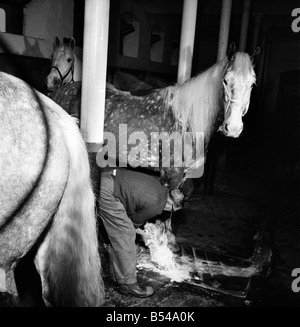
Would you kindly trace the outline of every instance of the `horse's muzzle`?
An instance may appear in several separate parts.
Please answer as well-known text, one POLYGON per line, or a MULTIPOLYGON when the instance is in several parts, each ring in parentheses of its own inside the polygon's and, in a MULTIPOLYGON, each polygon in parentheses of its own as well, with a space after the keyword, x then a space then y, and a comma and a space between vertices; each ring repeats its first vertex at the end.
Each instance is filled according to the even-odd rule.
POLYGON ((57 89, 58 89, 60 82, 60 80, 54 77, 55 78, 52 78, 48 75, 45 80, 45 85, 46 83, 47 88, 49 91, 53 91, 57 89))
POLYGON ((237 138, 239 137, 243 130, 243 123, 241 126, 237 126, 233 127, 228 125, 227 123, 222 123, 224 124, 220 126, 218 130, 222 132, 224 136, 228 137, 237 138))

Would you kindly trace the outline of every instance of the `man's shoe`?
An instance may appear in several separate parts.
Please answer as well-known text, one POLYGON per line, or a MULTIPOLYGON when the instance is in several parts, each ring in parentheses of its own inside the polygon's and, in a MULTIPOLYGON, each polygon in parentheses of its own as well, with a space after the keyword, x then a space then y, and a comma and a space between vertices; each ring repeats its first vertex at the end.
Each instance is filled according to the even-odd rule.
POLYGON ((121 294, 128 295, 128 294, 141 298, 143 298, 152 296, 154 292, 154 289, 150 286, 142 287, 140 286, 136 283, 132 284, 120 284, 120 285, 119 289, 121 294))

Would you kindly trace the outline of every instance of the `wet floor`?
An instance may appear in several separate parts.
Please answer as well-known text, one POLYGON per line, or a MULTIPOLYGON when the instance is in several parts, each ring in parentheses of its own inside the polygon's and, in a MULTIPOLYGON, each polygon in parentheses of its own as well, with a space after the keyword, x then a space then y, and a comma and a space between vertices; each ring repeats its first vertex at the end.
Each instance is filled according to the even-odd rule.
POLYGON ((273 180, 254 174, 231 174, 219 173, 216 178, 213 194, 209 196, 204 195, 203 186, 200 181, 193 195, 186 203, 183 211, 177 213, 173 220, 173 230, 179 243, 183 244, 186 248, 196 247, 203 253, 202 257, 206 258, 208 262, 224 262, 232 260, 232 267, 239 267, 254 264, 255 253, 258 260, 263 259, 263 269, 249 278, 234 278, 226 276, 216 278, 213 274, 207 274, 199 284, 188 281, 178 283, 169 278, 162 272, 152 269, 139 268, 138 273, 140 282, 144 284, 150 283, 157 292, 149 299, 138 299, 131 296, 123 296, 118 293, 118 288, 106 278, 107 294, 104 306, 152 306, 156 307, 165 306, 185 307, 190 306, 201 307, 228 306, 300 306, 300 293, 293 293, 291 286, 293 279, 291 273, 294 268, 300 267, 300 245, 299 241, 300 229, 299 183, 297 181, 273 180))
MULTIPOLYGON (((197 181, 193 195, 185 204, 184 210, 177 212, 172 219, 173 232, 176 236, 182 250, 195 259, 192 248, 196 249, 196 257, 205 263, 218 262, 234 267, 251 267, 260 264, 259 260, 263 259, 263 269, 248 278, 234 278, 213 273, 206 270, 205 274, 198 271, 197 279, 190 278, 190 280, 179 282, 173 280, 161 271, 138 265, 138 279, 141 284, 150 284, 155 288, 155 293, 151 298, 141 299, 130 296, 121 295, 118 291, 118 286, 110 280, 107 265, 105 253, 102 253, 103 272, 106 289, 104 307, 165 307, 266 306, 300 306, 300 293, 294 293, 291 287, 294 277, 291 276, 293 269, 300 268, 300 245, 299 241, 300 229, 300 204, 298 199, 300 194, 299 179, 291 181, 284 179, 272 179, 256 174, 247 174, 217 173, 213 193, 209 196, 205 195, 202 182, 197 181), (271 249, 272 255, 269 262, 269 252, 263 252, 264 249, 271 249)), ((38 276, 31 271, 31 278, 19 274, 19 283, 23 296, 23 303, 27 306, 42 306, 37 282, 38 276)))

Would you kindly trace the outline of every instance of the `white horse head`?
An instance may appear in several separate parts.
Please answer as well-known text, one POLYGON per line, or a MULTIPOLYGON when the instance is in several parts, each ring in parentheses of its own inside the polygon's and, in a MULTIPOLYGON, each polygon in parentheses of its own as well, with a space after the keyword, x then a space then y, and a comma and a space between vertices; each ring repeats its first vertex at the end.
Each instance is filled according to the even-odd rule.
POLYGON ((54 43, 55 49, 52 56, 52 61, 51 68, 50 72, 45 81, 48 89, 50 90, 54 90, 66 84, 72 83, 76 81, 81 80, 81 62, 77 58, 74 52, 75 46, 75 39, 72 37, 68 43, 61 42, 57 36, 54 43))
POLYGON ((224 95, 223 99, 224 105, 224 119, 223 123, 219 129, 223 132, 225 136, 237 138, 241 133, 243 129, 243 123, 242 118, 248 111, 250 100, 251 90, 256 81, 256 76, 254 70, 255 63, 261 51, 259 47, 256 48, 252 56, 250 56, 246 53, 236 52, 234 43, 232 43, 229 48, 228 55, 228 60, 223 79, 223 87, 224 95))

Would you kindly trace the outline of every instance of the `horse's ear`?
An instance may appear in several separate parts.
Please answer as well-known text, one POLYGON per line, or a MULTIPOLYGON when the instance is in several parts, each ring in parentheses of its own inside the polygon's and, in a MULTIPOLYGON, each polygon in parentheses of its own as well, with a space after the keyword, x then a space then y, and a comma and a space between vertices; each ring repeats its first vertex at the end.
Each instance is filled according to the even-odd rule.
POLYGON ((76 45, 75 39, 72 37, 70 40, 69 45, 72 50, 74 50, 76 45))
POLYGON ((253 53, 251 57, 250 56, 253 66, 255 66, 261 53, 261 48, 258 46, 257 46, 253 53))
POLYGON ((55 37, 54 45, 54 49, 56 49, 61 43, 61 42, 58 36, 55 37))
POLYGON ((232 42, 229 46, 227 54, 229 62, 230 61, 233 59, 233 58, 236 52, 236 46, 234 42, 232 42))

